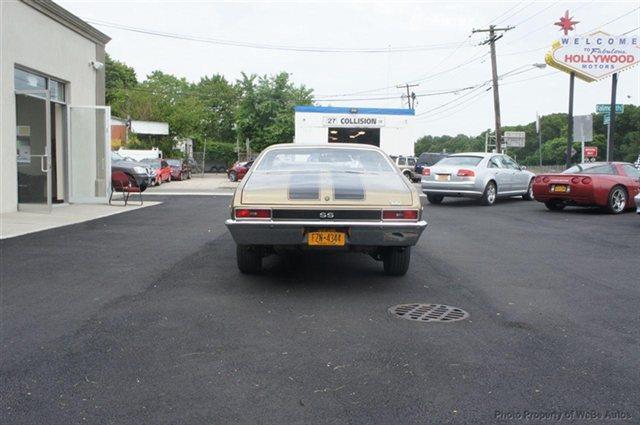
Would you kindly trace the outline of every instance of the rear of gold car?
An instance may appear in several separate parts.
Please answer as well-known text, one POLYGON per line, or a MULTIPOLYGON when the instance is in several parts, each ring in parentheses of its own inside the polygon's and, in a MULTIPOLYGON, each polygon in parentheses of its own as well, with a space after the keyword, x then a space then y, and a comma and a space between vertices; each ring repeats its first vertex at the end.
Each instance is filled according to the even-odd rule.
POLYGON ((389 172, 359 172, 349 167, 311 168, 307 170, 299 168, 261 172, 260 161, 265 154, 274 149, 306 149, 307 153, 312 147, 291 145, 276 145, 263 152, 234 194, 229 219, 225 222, 238 246, 238 266, 242 272, 252 273, 260 270, 262 256, 293 250, 324 250, 365 252, 385 263, 385 270, 390 274, 405 274, 408 267, 411 246, 415 245, 427 224, 422 218, 422 209, 418 192, 377 148, 348 145, 316 147, 319 149, 350 149, 374 150, 390 164, 389 172))

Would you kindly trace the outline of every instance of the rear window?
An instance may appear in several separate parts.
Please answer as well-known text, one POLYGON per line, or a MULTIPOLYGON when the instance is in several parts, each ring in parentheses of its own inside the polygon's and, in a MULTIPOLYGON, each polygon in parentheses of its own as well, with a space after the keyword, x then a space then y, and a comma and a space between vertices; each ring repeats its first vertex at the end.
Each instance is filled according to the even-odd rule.
POLYGON ((254 169, 255 173, 265 172, 294 171, 306 172, 311 171, 335 171, 368 173, 375 172, 382 172, 395 173, 395 170, 383 154, 377 151, 365 149, 327 148, 281 148, 267 152, 254 169))
POLYGON ((439 161, 436 165, 442 165, 463 166, 477 166, 482 159, 482 157, 474 156, 450 156, 439 161))
POLYGON ((172 159, 168 159, 167 162, 172 166, 180 166, 182 165, 182 161, 180 160, 172 159))

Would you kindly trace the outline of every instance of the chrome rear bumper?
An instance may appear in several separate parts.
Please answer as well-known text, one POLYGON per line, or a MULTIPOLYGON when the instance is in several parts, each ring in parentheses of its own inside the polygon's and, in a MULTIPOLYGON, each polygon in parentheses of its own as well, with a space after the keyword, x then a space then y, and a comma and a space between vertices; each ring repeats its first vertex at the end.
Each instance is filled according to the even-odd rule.
POLYGON ((309 230, 326 229, 342 230, 347 233, 347 246, 411 246, 416 244, 421 234, 427 226, 427 222, 423 220, 416 222, 326 221, 284 221, 262 220, 238 220, 228 219, 225 223, 236 243, 243 245, 307 245, 307 234, 309 230))

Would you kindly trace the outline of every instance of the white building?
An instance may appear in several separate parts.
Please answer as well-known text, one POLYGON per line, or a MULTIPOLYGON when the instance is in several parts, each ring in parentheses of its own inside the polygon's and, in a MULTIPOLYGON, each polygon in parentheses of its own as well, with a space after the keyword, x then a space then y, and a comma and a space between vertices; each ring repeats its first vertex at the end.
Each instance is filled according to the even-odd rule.
POLYGON ((295 143, 310 144, 333 143, 362 143, 378 146, 390 155, 414 155, 414 142, 411 136, 410 125, 415 114, 414 110, 408 109, 373 108, 334 107, 318 106, 295 106, 295 143))
POLYGON ((105 45, 110 38, 53 2, 46 0, 0 1, 0 27, 1 31, 0 60, 1 135, 0 150, 2 164, 0 168, 0 212, 23 210, 49 211, 52 203, 106 203, 110 184, 110 115, 108 107, 104 107, 105 93, 105 45))

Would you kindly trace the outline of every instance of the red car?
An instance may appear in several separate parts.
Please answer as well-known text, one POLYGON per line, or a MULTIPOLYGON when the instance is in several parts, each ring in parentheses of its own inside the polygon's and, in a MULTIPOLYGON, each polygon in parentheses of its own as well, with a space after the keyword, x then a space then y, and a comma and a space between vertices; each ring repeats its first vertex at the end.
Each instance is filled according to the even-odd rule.
POLYGON ((181 181, 185 179, 191 179, 191 168, 188 162, 184 161, 180 159, 166 159, 166 161, 169 165, 171 169, 171 180, 177 180, 181 181))
POLYGON ((640 170, 636 169, 632 164, 620 162, 596 162, 576 165, 559 174, 541 174, 536 176, 533 185, 533 192, 535 200, 545 203, 546 207, 553 211, 561 210, 568 205, 605 207, 610 213, 617 214, 622 212, 627 208, 634 208, 634 198, 640 191, 640 170))
POLYGON ((168 163, 164 160, 160 159, 147 159, 143 161, 147 163, 154 169, 155 173, 155 184, 159 185, 163 182, 167 182, 171 181, 171 168, 168 163))
POLYGON ((231 168, 227 170, 227 174, 230 181, 234 182, 242 179, 252 165, 254 161, 249 161, 247 162, 237 162, 233 164, 231 168))

